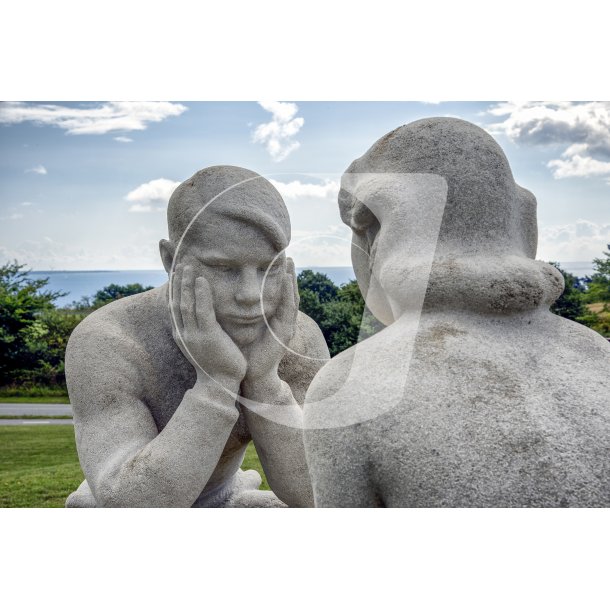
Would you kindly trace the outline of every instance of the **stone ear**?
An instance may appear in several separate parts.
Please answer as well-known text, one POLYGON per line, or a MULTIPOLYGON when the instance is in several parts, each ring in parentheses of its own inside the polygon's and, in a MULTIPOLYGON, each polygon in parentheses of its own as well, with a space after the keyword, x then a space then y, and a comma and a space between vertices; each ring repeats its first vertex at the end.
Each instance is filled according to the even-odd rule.
POLYGON ((363 234, 371 226, 379 223, 376 216, 367 206, 351 193, 342 188, 339 193, 338 199, 341 217, 344 223, 348 225, 355 233, 363 234))
POLYGON ((161 239, 159 243, 159 247, 160 253, 164 268, 168 274, 170 273, 174 257, 175 251, 175 247, 173 243, 165 239, 161 239))
POLYGON ((516 184, 519 198, 519 205, 518 209, 519 213, 519 225, 518 229, 523 243, 523 247, 525 255, 530 258, 535 259, 537 250, 538 235, 537 220, 537 202, 535 196, 528 190, 516 184))

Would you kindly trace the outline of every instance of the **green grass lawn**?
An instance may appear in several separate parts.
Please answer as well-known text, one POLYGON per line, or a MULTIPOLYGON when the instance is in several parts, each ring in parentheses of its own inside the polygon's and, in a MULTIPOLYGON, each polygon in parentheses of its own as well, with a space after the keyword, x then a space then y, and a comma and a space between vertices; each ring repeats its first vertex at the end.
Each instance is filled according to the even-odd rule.
POLYGON ((62 507, 66 498, 82 481, 83 477, 76 452, 73 426, 69 425, 36 427, 32 426, 0 426, 0 503, 0 507, 62 507))
POLYGON ((261 475, 262 483, 259 489, 264 490, 270 490, 269 486, 258 456, 254 445, 251 441, 247 448, 244 460, 241 467, 244 470, 254 469, 261 475))
POLYGON ((0 396, 0 403, 37 403, 60 404, 69 404, 69 399, 67 395, 65 396, 8 396, 0 396))
MULTIPOLYGON (((72 425, 46 426, 0 426, 0 508, 17 507, 63 507, 67 496, 78 487, 84 478, 79 463, 74 442, 74 430, 72 425)), ((264 480, 261 489, 269 489, 254 447, 251 442, 248 446, 242 469, 256 469, 264 480)))
POLYGON ((0 387, 0 402, 41 403, 58 403, 60 404, 69 402, 68 394, 65 387, 56 386, 25 384, 13 383, 0 387))

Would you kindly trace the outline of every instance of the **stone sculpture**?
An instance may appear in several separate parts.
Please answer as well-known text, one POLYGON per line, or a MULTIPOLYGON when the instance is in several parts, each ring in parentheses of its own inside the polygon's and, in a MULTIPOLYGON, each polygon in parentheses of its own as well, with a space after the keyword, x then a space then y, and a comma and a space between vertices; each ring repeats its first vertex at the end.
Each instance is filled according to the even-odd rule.
POLYGON ((317 506, 500 507, 610 506, 610 344, 593 330, 550 313, 549 307, 563 291, 563 277, 553 266, 534 260, 537 247, 536 200, 531 193, 515 184, 506 156, 491 136, 473 124, 452 118, 431 118, 404 125, 381 138, 345 171, 339 196, 342 219, 353 229, 352 264, 369 308, 388 328, 333 358, 317 374, 308 391, 305 408, 305 446, 317 506))
POLYGON ((290 222, 283 200, 275 188, 258 174, 238 167, 218 166, 201 170, 177 187, 168 205, 169 240, 160 241, 161 256, 171 281, 156 289, 116 301, 89 315, 73 332, 66 353, 66 376, 73 410, 78 454, 87 480, 66 500, 69 507, 97 506, 154 507, 309 506, 313 500, 303 449, 300 405, 311 380, 329 353, 318 325, 299 311, 294 266, 283 252, 290 239, 290 222), (258 490, 261 480, 257 472, 240 470, 247 443, 253 439, 273 493, 258 490), (295 425, 285 426, 268 416, 278 410, 295 425))

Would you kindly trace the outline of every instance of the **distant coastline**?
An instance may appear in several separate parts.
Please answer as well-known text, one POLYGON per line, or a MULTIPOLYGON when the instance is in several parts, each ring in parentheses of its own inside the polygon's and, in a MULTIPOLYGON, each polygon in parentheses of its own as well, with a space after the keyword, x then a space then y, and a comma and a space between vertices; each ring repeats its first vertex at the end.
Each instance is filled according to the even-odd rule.
MULTIPOLYGON (((104 287, 113 283, 122 285, 126 284, 139 283, 145 286, 159 286, 167 281, 167 274, 163 269, 157 270, 37 270, 29 272, 29 277, 33 279, 49 278, 47 289, 53 291, 67 292, 67 295, 56 299, 55 304, 59 307, 64 307, 85 297, 91 296, 104 287)), ((318 272, 324 273, 337 285, 343 284, 355 278, 352 267, 306 267, 318 272)), ((305 268, 297 268, 298 273, 305 268)))
MULTIPOLYGON (((167 274, 163 269, 156 270, 38 270, 32 271, 28 274, 32 279, 49 278, 47 289, 54 291, 68 292, 66 296, 58 298, 55 302, 58 307, 64 307, 86 296, 91 296, 100 289, 112 283, 121 284, 139 283, 145 286, 159 286, 167 281, 167 274)), ((352 267, 305 267, 317 272, 324 273, 337 285, 343 284, 355 278, 352 267)), ((560 262, 561 268, 581 278, 592 274, 593 269, 592 261, 560 262)), ((297 268, 298 273, 306 268, 297 268)))
MULTIPOLYGON (((72 273, 79 274, 88 273, 86 274, 99 273, 165 273, 164 269, 146 269, 124 270, 101 269, 93 270, 64 270, 60 269, 48 270, 32 270, 31 273, 36 275, 45 274, 56 274, 61 273, 68 274, 72 273)), ((560 266, 565 270, 580 277, 584 277, 584 275, 591 275, 593 271, 593 263, 590 261, 573 261, 571 262, 559 262, 560 266), (582 272, 585 271, 583 275, 579 275, 576 271, 582 272)), ((342 270, 347 269, 351 270, 351 267, 334 267, 304 267, 298 268, 299 271, 304 269, 321 270, 342 270)))

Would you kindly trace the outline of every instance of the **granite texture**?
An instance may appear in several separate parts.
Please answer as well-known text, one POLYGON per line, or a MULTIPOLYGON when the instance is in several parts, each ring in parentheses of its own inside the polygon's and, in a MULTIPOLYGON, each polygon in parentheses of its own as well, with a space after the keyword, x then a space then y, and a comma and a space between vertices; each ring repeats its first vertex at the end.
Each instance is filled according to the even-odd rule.
POLYGON ((136 507, 238 507, 308 506, 313 504, 300 427, 301 407, 308 385, 329 353, 317 324, 299 311, 294 264, 282 253, 290 241, 290 222, 282 197, 269 182, 250 170, 229 166, 216 166, 202 170, 176 188, 168 207, 169 240, 161 240, 159 251, 171 281, 161 287, 108 304, 85 318, 70 337, 66 355, 66 376, 73 409, 77 449, 86 480, 67 500, 67 506, 136 507), (260 478, 255 471, 240 471, 246 447, 253 440, 273 493, 259 490, 260 478), (260 410, 285 412, 300 425, 287 426, 260 415, 260 410))
POLYGON ((308 390, 305 408, 305 446, 317 506, 463 507, 610 507, 610 343, 592 330, 550 313, 549 308, 563 290, 563 278, 553 266, 535 260, 537 233, 535 196, 515 183, 506 156, 493 138, 479 127, 455 118, 430 118, 402 126, 383 137, 349 167, 343 177, 339 200, 342 218, 353 230, 352 258, 358 282, 371 310, 388 328, 335 357, 319 371, 308 390))

